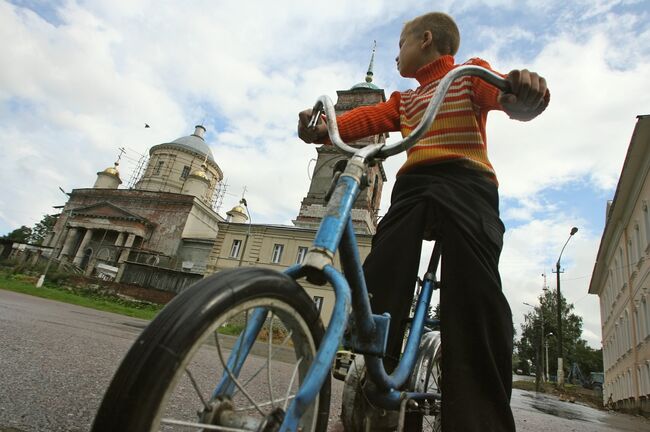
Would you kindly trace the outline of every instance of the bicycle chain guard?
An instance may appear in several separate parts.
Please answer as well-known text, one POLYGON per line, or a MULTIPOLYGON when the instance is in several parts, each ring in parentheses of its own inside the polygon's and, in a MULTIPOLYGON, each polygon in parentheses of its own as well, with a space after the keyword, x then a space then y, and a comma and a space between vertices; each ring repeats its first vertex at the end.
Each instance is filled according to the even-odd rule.
POLYGON ((384 357, 386 350, 388 336, 388 332, 390 324, 390 315, 386 313, 382 315, 373 314, 372 317, 375 323, 375 334, 368 341, 364 338, 360 337, 356 328, 354 316, 350 317, 348 327, 344 333, 342 344, 345 348, 359 354, 363 354, 372 355, 378 357, 384 357))

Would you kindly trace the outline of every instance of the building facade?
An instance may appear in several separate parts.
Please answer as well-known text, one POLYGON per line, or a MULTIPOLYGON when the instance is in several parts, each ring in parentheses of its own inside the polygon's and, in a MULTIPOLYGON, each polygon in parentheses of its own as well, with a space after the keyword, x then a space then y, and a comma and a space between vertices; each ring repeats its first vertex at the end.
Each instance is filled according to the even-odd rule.
POLYGON ((599 295, 600 302, 605 380, 603 390, 604 401, 613 403, 617 408, 650 413, 650 175, 650 116, 639 116, 628 150, 614 198, 607 206, 607 217, 588 293, 599 295))
MULTIPOLYGON (((204 273, 207 256, 218 233, 218 223, 223 220, 212 207, 211 202, 223 174, 204 139, 205 127, 196 125, 194 134, 151 147, 148 164, 142 176, 132 189, 117 189, 121 183, 118 165, 97 173, 97 180, 92 188, 73 189, 46 245, 52 247, 54 258, 78 266, 87 276, 97 272, 98 266, 107 271, 114 268, 117 281, 131 282, 142 281, 142 277, 137 275, 139 266, 141 275, 152 273, 145 267, 154 267, 194 273, 198 279, 204 273), (125 273, 129 266, 132 271, 125 273)), ((175 284, 175 289, 183 288, 175 284)))
MULTIPOLYGON (((317 230, 287 225, 249 224, 245 223, 223 222, 219 224, 219 233, 209 257, 207 271, 210 274, 227 269, 245 266, 251 266, 269 268, 282 271, 293 265, 302 263, 315 236, 317 230)), ((327 324, 331 315, 335 300, 333 289, 329 284, 321 286, 312 284, 303 279, 299 282, 316 304, 323 320, 327 324)), ((369 254, 372 236, 365 234, 358 234, 357 238, 360 256, 362 260, 369 254)), ((338 253, 335 257, 335 267, 341 269, 338 253)))

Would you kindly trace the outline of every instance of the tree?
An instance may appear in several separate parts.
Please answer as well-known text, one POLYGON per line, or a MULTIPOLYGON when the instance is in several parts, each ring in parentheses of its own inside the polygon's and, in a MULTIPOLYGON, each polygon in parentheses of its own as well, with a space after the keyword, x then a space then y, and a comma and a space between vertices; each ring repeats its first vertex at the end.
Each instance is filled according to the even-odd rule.
POLYGON ((7 234, 3 237, 9 240, 21 243, 28 243, 30 238, 32 234, 32 229, 24 225, 18 228, 7 234))
POLYGON ((602 349, 594 349, 588 346, 586 340, 580 339, 576 345, 575 350, 575 356, 573 361, 577 362, 582 372, 587 375, 591 372, 603 372, 603 362, 602 349))
MULTIPOLYGON (((525 314, 524 322, 521 326, 521 339, 515 343, 518 355, 521 361, 531 360, 536 368, 536 358, 541 363, 546 354, 546 350, 542 345, 542 339, 548 344, 548 355, 549 373, 554 375, 557 370, 557 358, 558 354, 557 339, 557 294, 555 290, 546 289, 539 298, 539 306, 534 307, 534 311, 525 314), (543 323, 544 335, 542 335, 542 321, 543 323)), ((578 354, 585 352, 582 348, 578 348, 582 331, 582 318, 572 312, 574 308, 573 304, 567 304, 566 299, 562 296, 561 313, 563 335, 564 359, 565 369, 569 367, 573 361, 577 361, 578 354)), ((545 363, 540 365, 540 371, 545 369, 545 363)))
POLYGON ((48 233, 52 231, 56 222, 58 218, 58 215, 44 215, 42 219, 32 228, 32 233, 29 239, 31 243, 38 244, 42 244, 44 240, 48 233))

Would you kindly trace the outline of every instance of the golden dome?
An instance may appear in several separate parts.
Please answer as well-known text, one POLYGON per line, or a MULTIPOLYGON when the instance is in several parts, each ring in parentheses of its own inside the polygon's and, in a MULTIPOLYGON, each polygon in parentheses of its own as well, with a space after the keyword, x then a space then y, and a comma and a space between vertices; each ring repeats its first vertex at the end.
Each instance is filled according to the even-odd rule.
POLYGON ((236 212, 244 214, 246 214, 246 210, 240 205, 238 205, 234 207, 233 208, 230 212, 236 212))
POLYGON ((102 171, 102 173, 115 176, 119 178, 119 172, 117 169, 118 164, 116 162, 115 165, 113 167, 109 167, 102 171))
POLYGON ((197 170, 191 173, 192 176, 202 178, 208 180, 207 174, 202 170, 197 170))

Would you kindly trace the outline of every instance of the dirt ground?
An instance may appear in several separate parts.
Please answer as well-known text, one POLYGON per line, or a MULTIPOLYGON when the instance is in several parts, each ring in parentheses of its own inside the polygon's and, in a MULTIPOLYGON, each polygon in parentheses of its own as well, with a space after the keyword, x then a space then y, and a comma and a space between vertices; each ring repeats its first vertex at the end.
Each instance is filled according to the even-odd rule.
MULTIPOLYGON (((597 409, 604 410, 602 397, 597 391, 584 388, 580 386, 566 384, 563 389, 559 389, 552 383, 540 383, 540 392, 557 396, 561 401, 574 402, 580 402, 597 409)), ((535 385, 535 381, 513 381, 513 388, 530 391, 536 391, 535 385)))

